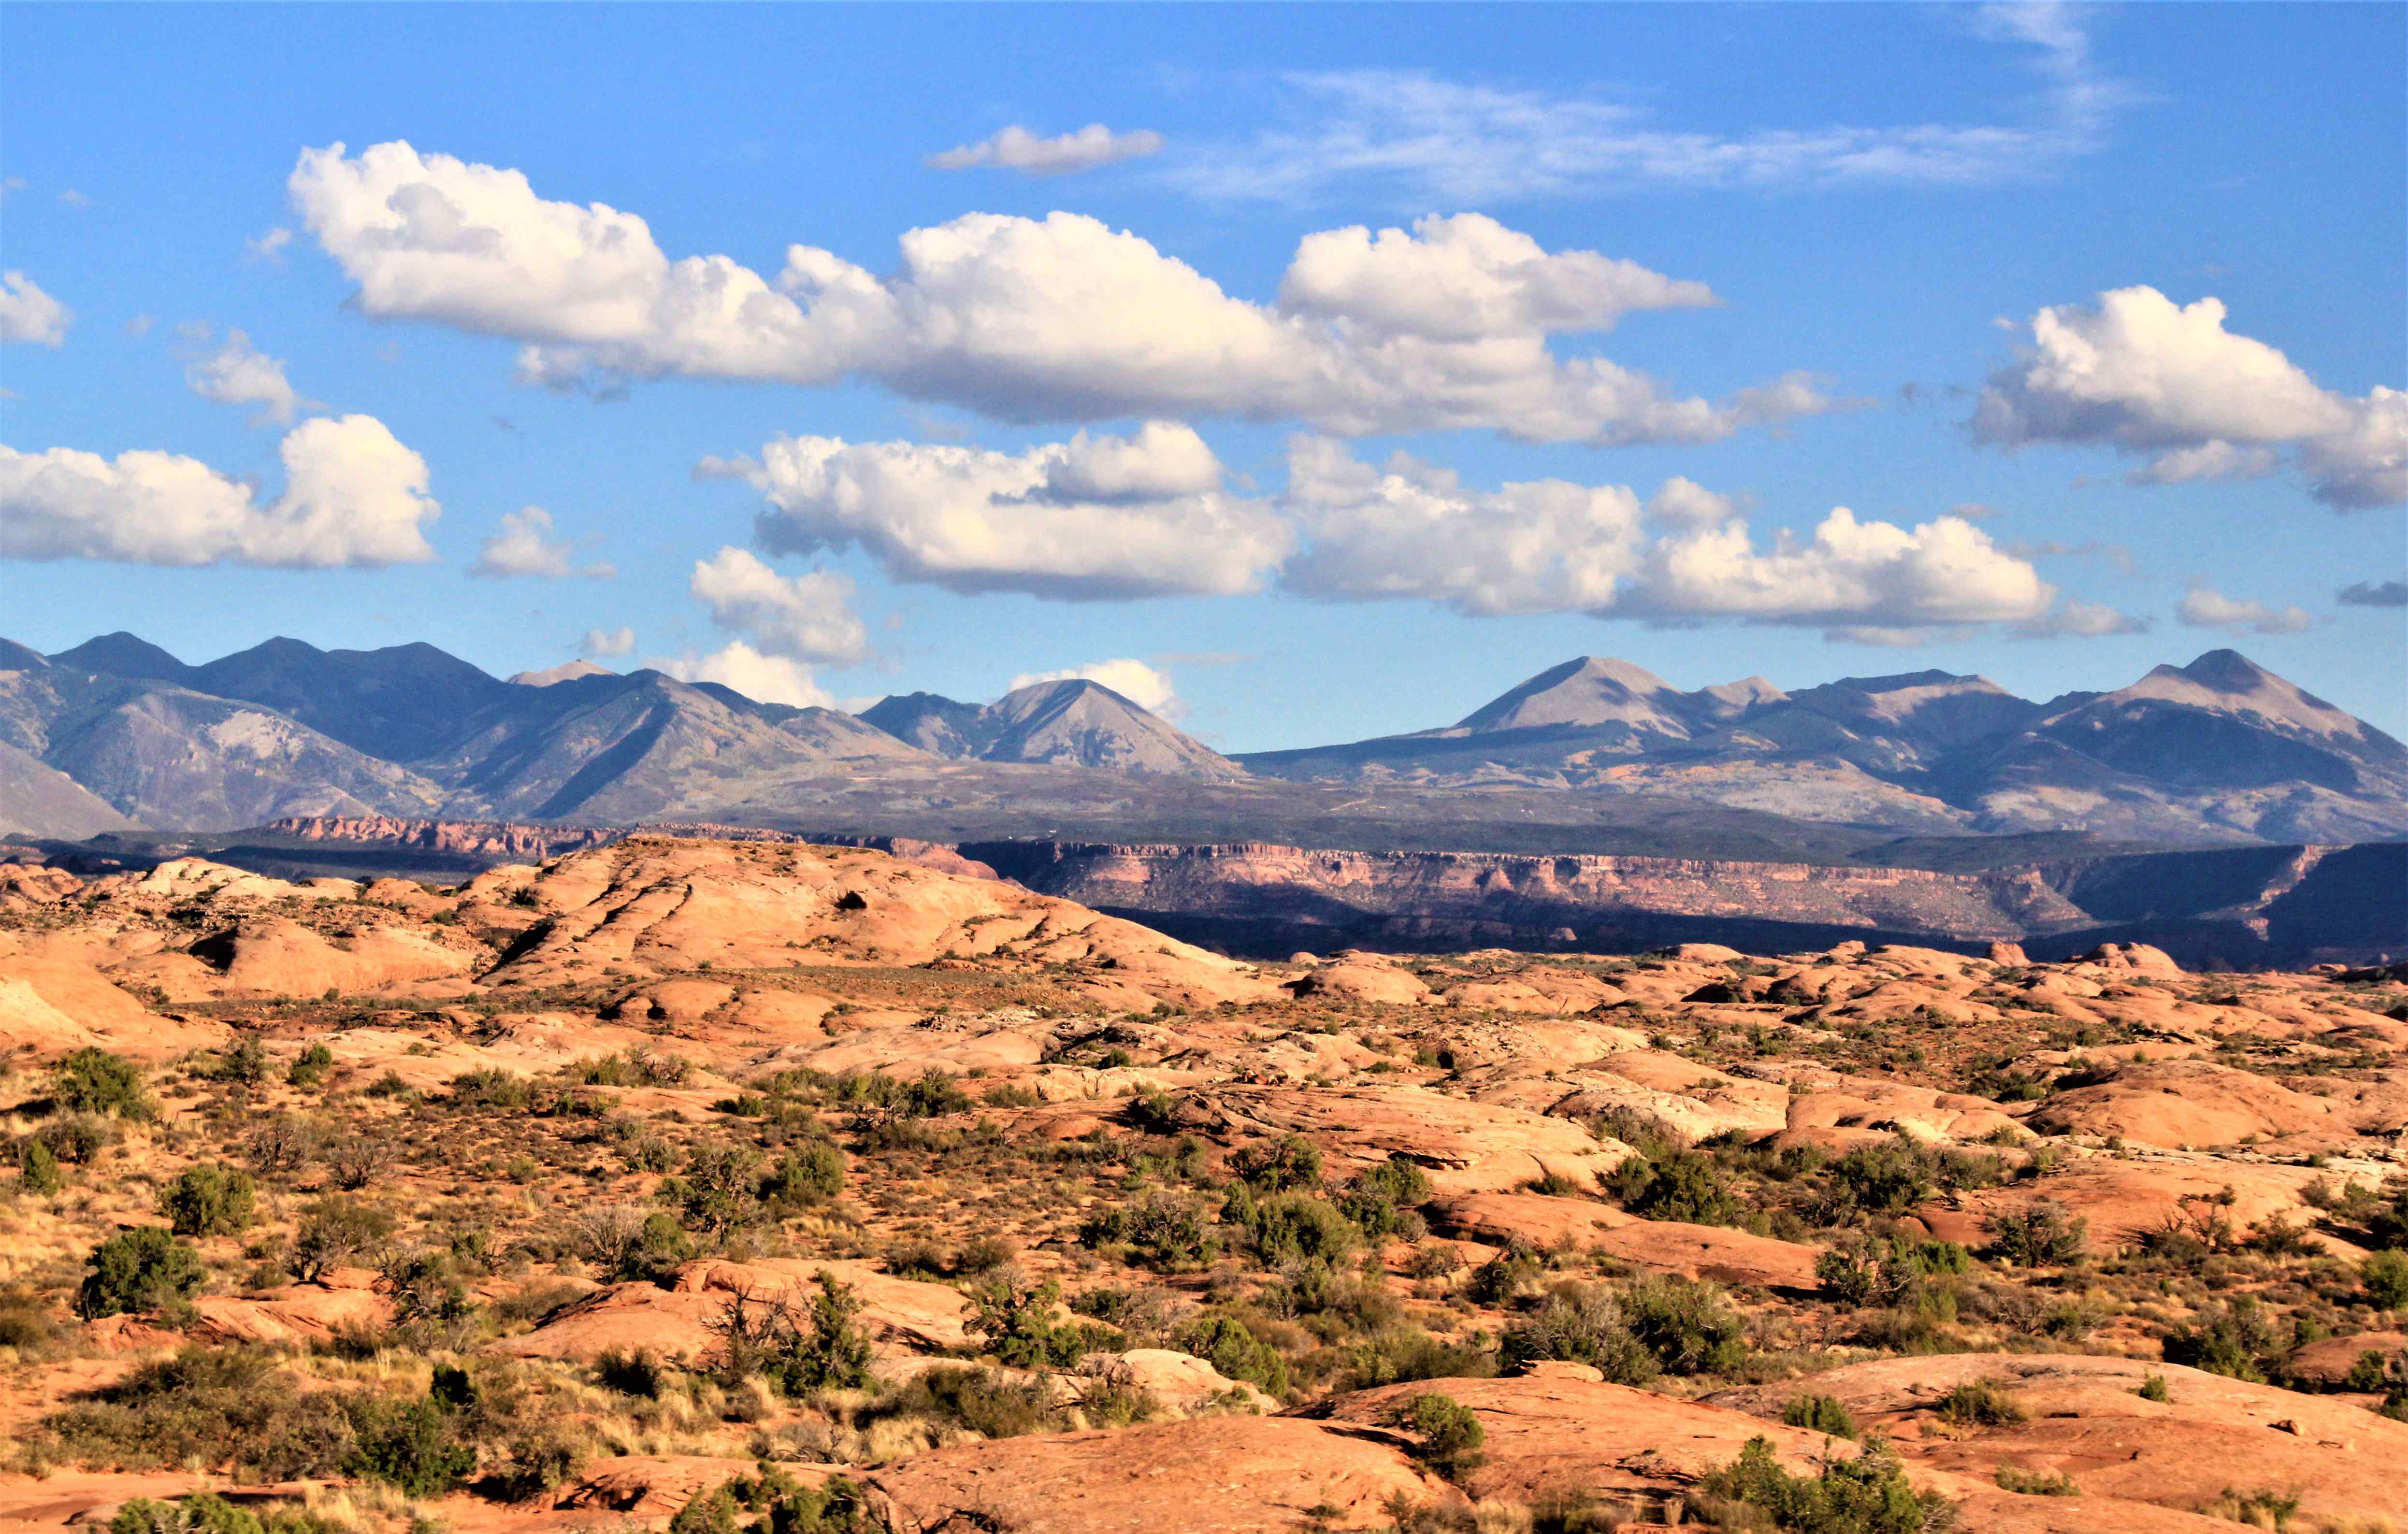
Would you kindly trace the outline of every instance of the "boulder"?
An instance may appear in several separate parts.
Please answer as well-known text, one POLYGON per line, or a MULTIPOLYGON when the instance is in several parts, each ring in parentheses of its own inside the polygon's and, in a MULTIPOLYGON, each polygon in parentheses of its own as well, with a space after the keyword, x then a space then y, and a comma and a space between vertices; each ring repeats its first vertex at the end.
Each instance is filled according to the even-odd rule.
POLYGON ((1009 1529, 1017 1534, 1291 1534, 1297 1528, 1366 1529, 1390 1527, 1383 1506, 1397 1498, 1414 1503, 1442 1492, 1393 1438, 1291 1417, 1214 1416, 1114 1431, 1084 1431, 972 1443, 914 1455, 869 1473, 869 1485, 893 1502, 898 1527, 928 1530, 1009 1529))
POLYGON ((405 988, 411 982, 463 978, 478 966, 479 956, 394 927, 370 927, 336 942, 288 918, 256 915, 193 945, 192 953, 219 970, 222 993, 235 996, 293 996, 313 997, 327 990, 351 994, 405 988))
MULTIPOLYGON (((625 1455, 591 1464, 585 1474, 556 1490, 549 1504, 555 1511, 609 1512, 642 1518, 665 1518, 677 1513, 689 1500, 738 1477, 759 1473, 753 1460, 695 1455, 625 1455)), ((782 1465, 779 1468, 808 1484, 813 1482, 807 1467, 782 1465)))
POLYGON ((319 1283, 293 1284, 243 1296, 198 1296, 191 1303, 199 1319, 189 1329, 196 1336, 218 1344, 242 1342, 303 1346, 346 1333, 367 1334, 382 1330, 392 1320, 392 1305, 374 1290, 375 1273, 363 1269, 337 1269, 319 1283))
POLYGON ((1120 1354, 1098 1354, 1082 1360, 1081 1372, 1120 1387, 1145 1391, 1163 1404, 1184 1413, 1206 1408, 1227 1408, 1259 1412, 1274 1411, 1277 1403, 1250 1382, 1231 1380, 1222 1375, 1211 1362, 1183 1353, 1162 1349, 1135 1349, 1120 1354))
POLYGON ((1284 989, 1298 999, 1320 999, 1395 1005, 1418 1005, 1431 1000, 1430 989, 1415 975, 1392 966, 1350 959, 1314 971, 1287 982, 1284 989))
POLYGON ((822 846, 638 836, 564 857, 536 881, 531 870, 491 869, 468 886, 478 898, 516 899, 523 890, 536 902, 529 942, 487 979, 503 986, 588 983, 612 976, 671 977, 703 969, 781 969, 802 966, 916 966, 942 960, 985 959, 999 968, 1061 966, 1099 996, 1201 1006, 1275 999, 1281 993, 1248 967, 1130 923, 995 880, 941 871, 879 852, 822 846))
POLYGON ((2082 1503, 2117 1499, 2189 1512, 2212 1503, 2225 1491, 2272 1490, 2300 1497, 2299 1518, 2322 1524, 2394 1515, 2408 1505, 2408 1425, 2385 1419, 2346 1399, 2303 1395, 2164 1363, 2100 1355, 1949 1355, 1873 1360, 1781 1383, 1719 1392, 1705 1400, 1777 1422, 1785 1400, 1803 1390, 1833 1397, 1848 1408, 1860 1426, 1882 1427, 1910 1461, 1980 1481, 1994 1480, 2000 1467, 2069 1476, 2083 1489, 2082 1503), (1934 1411, 1946 1391, 1973 1382, 1994 1382, 2019 1398, 2025 1420, 1969 1430, 1941 1423, 1934 1411), (2142 1399, 2137 1390, 2152 1374, 2167 1380, 2168 1401, 2142 1399))
POLYGON ((2365 1354, 2372 1352, 2386 1359, 2408 1350, 2408 1332, 2387 1329, 2326 1339, 2299 1347, 2284 1361, 2283 1373, 2288 1379, 2329 1389, 2342 1388, 2365 1354))
POLYGON ((2200 1060, 2160 1060, 2118 1067, 2092 1083, 2055 1092, 2026 1121, 2042 1133, 2121 1138, 2130 1143, 2171 1149, 2230 1145, 2248 1138, 2272 1139, 2301 1135, 2349 1136, 2355 1128, 2330 1099, 2299 1093, 2265 1077, 2200 1060))
POLYGON ((1440 1194, 1509 1190, 1552 1174, 1589 1189, 1631 1153, 1617 1142, 1598 1140, 1575 1124, 1527 1111, 1472 1102, 1408 1086, 1283 1087, 1233 1084, 1195 1090, 1181 1097, 1173 1112, 1178 1125, 1225 1145, 1295 1133, 1312 1140, 1345 1171, 1400 1154, 1423 1167, 1440 1194))
POLYGON ((1647 1270, 1803 1294, 1819 1290, 1814 1269, 1817 1249, 1728 1227, 1641 1219, 1611 1205, 1533 1194, 1489 1193, 1445 1199, 1429 1207, 1430 1227, 1441 1235, 1500 1246, 1518 1239, 1542 1248, 1568 1246, 1589 1250, 1647 1270))
POLYGON ((864 1262, 771 1259, 744 1263, 712 1259, 688 1264, 675 1271, 668 1287, 644 1283, 613 1284, 566 1307, 531 1332, 489 1344, 489 1351, 509 1355, 589 1361, 607 1350, 649 1350, 662 1358, 690 1360, 707 1356, 718 1342, 710 1328, 735 1300, 808 1303, 816 1274, 824 1269, 853 1288, 863 1306, 856 1321, 872 1341, 890 1351, 924 1352, 961 1348, 969 1342, 963 1324, 968 1306, 960 1292, 945 1285, 897 1279, 864 1262))

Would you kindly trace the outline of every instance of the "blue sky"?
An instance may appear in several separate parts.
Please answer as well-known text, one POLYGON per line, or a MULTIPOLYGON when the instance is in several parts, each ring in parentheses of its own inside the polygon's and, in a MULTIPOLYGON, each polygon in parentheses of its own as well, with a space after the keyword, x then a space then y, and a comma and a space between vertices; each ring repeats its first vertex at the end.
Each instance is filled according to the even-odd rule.
POLYGON ((501 674, 629 643, 605 665, 664 664, 796 701, 924 689, 985 699, 1024 676, 1096 667, 1228 751, 1299 745, 1443 724, 1560 658, 1610 653, 1693 687, 1758 672, 1784 686, 1928 667, 1982 672, 2028 695, 2107 687, 2227 643, 2395 733, 2408 733, 2401 453, 2408 440, 2408 8, 2394 5, 1988 9, 1892 7, 13 7, 0 14, 0 632, 50 651, 123 626, 199 661, 281 632, 333 648, 426 639, 501 674))

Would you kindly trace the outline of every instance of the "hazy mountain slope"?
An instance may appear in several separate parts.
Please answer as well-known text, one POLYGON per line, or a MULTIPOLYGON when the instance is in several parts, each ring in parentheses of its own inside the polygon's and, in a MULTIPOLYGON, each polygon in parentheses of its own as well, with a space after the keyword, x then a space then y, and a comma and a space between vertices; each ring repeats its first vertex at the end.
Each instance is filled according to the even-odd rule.
POLYGON ((980 753, 982 760, 1082 767, 1126 772, 1209 778, 1242 777, 1242 769, 1116 692, 1088 680, 1071 680, 1036 684, 1013 691, 982 711, 981 725, 990 736, 980 753))
POLYGON ((699 812, 760 775, 879 757, 918 758, 920 753, 834 710, 771 709, 724 692, 688 685, 652 669, 631 674, 581 677, 538 688, 518 688, 464 720, 452 749, 418 764, 422 770, 454 788, 461 803, 482 814, 550 818, 574 813, 608 820, 636 819, 670 812, 699 812))
POLYGON ((1786 695, 1755 681, 1684 694, 1639 667, 1587 656, 1544 671, 1449 729, 1238 758, 1254 774, 1319 781, 1389 779, 1469 789, 1502 784, 1651 792, 1787 816, 1935 831, 2023 832, 2065 829, 2142 840, 2352 840, 2408 834, 2408 758, 2397 741, 2227 650, 2181 667, 2164 667, 2116 693, 2075 693, 2043 705, 2017 697, 1985 679, 1935 671, 1840 681, 1786 695))
POLYGON ((1463 719, 1456 728, 1472 731, 1498 731, 1531 727, 1619 724, 1680 738, 1690 734, 1689 709, 1683 707, 1690 695, 1678 692, 1655 674, 1629 663, 1589 655, 1544 671, 1463 719))
POLYGON ((503 680, 514 685, 545 686, 561 681, 592 676, 613 675, 609 669, 588 660, 580 659, 549 668, 522 670, 503 680))
POLYGON ((322 651, 301 641, 280 638, 194 668, 189 686, 217 695, 267 705, 365 753, 404 763, 434 754, 457 738, 463 719, 519 691, 430 644, 413 643, 370 651, 322 651))
POLYGON ((1981 829, 2022 829, 2052 824, 2118 835, 2178 825, 2202 835, 2240 833, 2268 840, 2351 841, 2408 835, 2408 747, 2229 650, 2220 649, 2181 668, 2161 665, 2129 688, 2082 698, 2012 738, 1980 763, 1967 796, 1982 810, 1981 829))
POLYGON ((861 713, 860 719, 905 742, 941 756, 959 759, 975 757, 978 748, 972 738, 979 733, 980 706, 927 693, 890 695, 861 713))
POLYGON ((1079 767, 1123 772, 1222 779, 1243 776, 1240 767, 1118 693, 1088 680, 1075 679, 1033 684, 1014 691, 984 708, 924 693, 890 696, 862 713, 861 719, 909 743, 938 755, 961 760, 1079 767))
POLYGON ((2002 737, 2027 726, 2042 712, 2041 707, 2007 692, 1985 677, 1927 671, 1869 679, 1850 678, 1788 695, 1777 708, 1751 718, 1751 727, 1762 728, 1770 717, 1794 711, 1829 719, 1861 738, 1897 742, 1911 749, 1919 760, 1932 760, 1965 746, 2002 737))
POLYGON ((401 767, 370 757, 274 710, 200 694, 157 681, 78 671, 55 664, 42 670, 0 671, 0 738, 62 772, 138 824, 170 828, 212 828, 249 825, 283 815, 352 813, 425 814, 440 809, 446 796, 440 787, 401 767))
POLYGON ((2346 842, 2408 836, 2408 747, 2227 650, 2154 671, 2127 687, 2032 704, 1981 678, 1929 671, 1841 681, 1786 695, 1757 679, 1684 693, 1630 664, 1584 656, 1539 673, 1452 727, 1348 744, 1226 759, 1113 690, 1083 679, 1033 684, 982 708, 922 693, 886 698, 863 716, 760 703, 720 685, 570 666, 541 674, 549 685, 512 685, 425 644, 332 652, 283 638, 195 667, 131 635, 117 633, 46 660, 17 645, 0 651, 0 740, 64 773, 122 814, 160 828, 235 825, 301 813, 796 821, 906 835, 933 820, 949 839, 981 826, 1078 823, 1107 839, 1299 839, 1298 827, 1367 818, 1331 807, 1410 788, 1409 821, 1493 828, 1511 792, 1533 836, 1589 824, 1596 800, 1624 800, 1607 818, 1661 825, 1649 848, 1680 856, 1679 826, 1719 846, 1746 816, 1894 837, 2064 832, 2157 845, 2253 841, 2346 842))
POLYGON ((158 680, 189 686, 196 670, 165 650, 126 631, 119 631, 93 638, 48 659, 70 669, 130 678, 158 680))
POLYGON ((0 835, 20 834, 33 837, 80 839, 104 832, 130 829, 136 824, 62 772, 16 746, 0 741, 0 835))

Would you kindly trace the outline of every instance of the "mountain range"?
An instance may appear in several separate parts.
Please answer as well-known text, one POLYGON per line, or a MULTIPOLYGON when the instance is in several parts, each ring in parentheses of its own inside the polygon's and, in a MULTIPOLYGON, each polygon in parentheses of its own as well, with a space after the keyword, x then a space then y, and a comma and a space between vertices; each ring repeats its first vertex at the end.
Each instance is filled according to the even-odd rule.
POLYGON ((1239 755, 1249 773, 1299 781, 1408 781, 1437 786, 1512 785, 1651 792, 1809 820, 1983 834, 2074 830, 2127 840, 2172 843, 2231 840, 2352 842, 2408 833, 2408 748, 2230 650, 2216 650, 2184 667, 2159 666, 2127 688, 2030 702, 1983 678, 1931 670, 1833 682, 1787 694, 1757 678, 1686 693, 1628 663, 1587 656, 1544 671, 1450 727, 1322 748, 1239 755))
MULTIPOLYGON (((2408 836, 2408 748, 2229 650, 2155 670, 2126 688, 2028 702, 1980 678, 1936 671, 1843 680, 1789 694, 1757 678, 1685 693, 1629 663, 1586 656, 1545 670, 1451 726, 1341 745, 1224 757, 1111 689, 1083 679, 1036 683, 983 706, 922 693, 888 697, 859 714, 757 702, 724 686, 578 663, 502 680, 423 642, 372 651, 326 651, 281 638, 197 667, 122 632, 49 655, 0 639, 0 834, 77 839, 134 828, 220 831, 296 815, 376 815, 611 823, 685 818, 906 835, 1109 834, 1120 839, 1295 839, 1345 813, 1454 829, 1467 846, 1543 851, 1549 823, 1584 828, 1562 850, 1674 853, 1691 841, 1734 856, 1756 845, 1814 856, 1837 833, 1925 839, 2065 833, 2133 845, 2358 841, 2408 836)), ((1329 844, 1375 842, 1368 829, 1329 844)))

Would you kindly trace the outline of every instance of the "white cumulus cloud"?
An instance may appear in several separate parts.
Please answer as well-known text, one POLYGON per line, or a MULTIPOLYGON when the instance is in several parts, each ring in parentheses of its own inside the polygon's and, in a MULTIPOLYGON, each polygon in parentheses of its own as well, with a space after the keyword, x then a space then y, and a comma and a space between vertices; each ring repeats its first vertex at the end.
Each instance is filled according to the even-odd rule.
POLYGON ((2147 464, 2126 474, 2125 482, 2131 485, 2168 484, 2261 478, 2275 471, 2279 457, 2272 449, 2262 447, 2243 448, 2217 437, 2196 446, 2165 451, 2147 464))
POLYGON ((1675 477, 1664 482, 1646 503, 1645 511, 1649 521, 1663 526, 1690 529, 1714 526, 1740 515, 1746 508, 1739 498, 1709 490, 1684 477, 1675 477))
POLYGON ((261 505, 252 487, 187 456, 142 449, 109 458, 65 448, 27 454, 0 446, 0 556, 27 559, 79 558, 176 566, 228 563, 283 567, 379 566, 433 559, 422 527, 440 514, 428 494, 426 464, 372 416, 355 415, 306 421, 285 436, 280 446, 287 488, 274 502, 261 505))
POLYGON ((2291 447, 2317 498, 2344 509, 2408 501, 2408 394, 2378 385, 2362 400, 2325 390, 2275 347, 2226 329, 2227 307, 2212 296, 2181 307, 2151 286, 2137 286, 2100 294, 2096 308, 2074 305, 2042 308, 2031 322, 2031 344, 2017 361, 1991 375, 1972 423, 1981 440, 2011 448, 2033 443, 2100 444, 2151 456, 2152 462, 2128 478, 2135 483, 2174 483, 2262 474, 2272 468, 2278 448, 2291 447))
POLYGON ((647 659, 646 666, 686 682, 710 682, 724 686, 757 702, 800 707, 834 708, 834 699, 818 685, 808 667, 788 657, 766 654, 738 640, 706 655, 647 659))
POLYGON ((480 540, 479 555, 467 572, 473 577, 498 579, 523 577, 556 579, 577 576, 591 579, 609 579, 617 573, 608 562, 578 566, 574 560, 583 541, 552 538, 553 518, 541 507, 530 506, 502 516, 497 531, 480 540))
POLYGON ((1361 463, 1340 442, 1301 437, 1291 444, 1286 504, 1312 541, 1285 570, 1285 584, 1308 595, 1349 599, 1413 598, 1439 602, 1472 615, 1609 609, 1615 602, 1617 583, 1638 568, 1640 505, 1632 492, 1622 486, 1583 486, 1560 480, 1508 484, 1494 492, 1465 490, 1453 471, 1398 453, 1383 468, 1361 463))
POLYGON ((747 637, 762 654, 793 661, 852 664, 867 657, 870 649, 866 626, 850 607, 854 583, 841 574, 817 570, 795 577, 781 577, 750 552, 725 546, 712 559, 696 562, 688 584, 691 595, 710 607, 714 624, 747 637))
POLYGON ((1629 609, 1664 617, 1733 617, 1784 624, 1834 624, 1846 620, 1899 628, 2027 620, 2046 609, 2056 594, 2030 565, 2007 553, 1971 523, 1944 515, 1909 529, 1880 521, 1860 521, 1847 508, 1835 508, 1804 541, 1783 530, 1769 550, 1757 550, 1743 521, 1662 540, 1651 549, 1629 609))
POLYGON ((2307 631, 2315 625, 2314 616, 2295 604, 2277 608, 2258 601, 2231 598, 2201 581, 2192 581, 2175 611, 2179 622, 2186 626, 2216 629, 2231 634, 2284 635, 2307 631))
MULTIPOLYGON (((1641 526, 1645 509, 1628 487, 1553 480, 1507 484, 1493 492, 1466 490, 1451 471, 1398 454, 1383 468, 1365 464, 1327 438, 1300 437, 1291 445, 1289 486, 1283 501, 1312 542, 1287 567, 1285 583, 1309 595, 1353 599, 1406 598, 1437 601, 1470 615, 1568 611, 1665 621, 1720 618, 1763 623, 1910 629, 2030 619, 2047 609, 2057 594, 2028 563, 2006 552, 1961 517, 1942 516, 1908 530, 1835 508, 1804 541, 1782 530, 1768 550, 1756 545, 1747 523, 1735 517, 1698 519, 1651 541, 1641 526)), ((1661 487, 1650 502, 1692 506, 1710 493, 1684 480, 1661 487)))
POLYGON ((2109 606, 2069 597, 2050 609, 2011 625, 2014 636, 2024 638, 2100 638, 2146 633, 2155 625, 2149 618, 2123 613, 2109 606))
POLYGON ((614 629, 589 628, 580 641, 579 653, 586 657, 609 658, 623 657, 632 653, 636 645, 636 634, 632 627, 622 626, 614 629))
POLYGON ((1152 155, 1163 148, 1163 136, 1146 129, 1116 134, 1100 122, 1048 138, 1019 125, 1009 125, 989 138, 930 156, 926 164, 935 168, 952 170, 991 166, 1015 170, 1032 176, 1045 177, 1082 172, 1112 163, 1152 155))
POLYGON ((601 374, 726 378, 820 386, 861 377, 919 400, 963 406, 1009 422, 1212 416, 1301 421, 1338 436, 1481 427, 1529 441, 1711 441, 1752 424, 1831 408, 1813 380, 1796 374, 1717 402, 1674 395, 1656 380, 1596 355, 1559 359, 1548 346, 1552 335, 1598 329, 1632 308, 1682 308, 1711 301, 1709 291, 1590 252, 1554 253, 1479 215, 1421 220, 1411 232, 1342 230, 1305 237, 1278 306, 1248 302, 1137 236, 1066 211, 1040 220, 977 213, 902 236, 900 267, 882 277, 820 249, 794 244, 774 281, 725 256, 668 258, 636 214, 539 198, 522 173, 420 152, 396 141, 348 155, 341 145, 303 151, 289 185, 310 232, 359 286, 353 303, 370 316, 428 320, 522 341, 521 378, 565 387, 601 374))
POLYGON ((55 347, 62 344, 73 319, 73 311, 38 286, 22 271, 10 270, 0 274, 0 343, 41 344, 55 347))
POLYGON ((1016 675, 1010 683, 1010 691, 1039 683, 1074 680, 1089 680, 1111 690, 1148 711, 1163 718, 1175 718, 1184 710, 1169 673, 1137 659, 1121 658, 1054 671, 1016 675))
POLYGON ((2344 430, 2305 442, 2301 454, 2301 466, 2312 480, 2317 498, 2342 510, 2357 509, 2408 503, 2408 392, 2377 385, 2363 401, 2352 401, 2351 421, 2344 430))
POLYGON ((277 225, 257 237, 247 239, 244 244, 246 260, 280 266, 285 259, 283 254, 294 237, 291 229, 277 225))
POLYGON ((774 552, 806 553, 859 545, 900 580, 927 582, 964 592, 1017 591, 1068 600, 1180 594, 1222 595, 1255 590, 1289 550, 1291 534, 1270 508, 1222 490, 1220 465, 1199 437, 1185 425, 1152 422, 1129 437, 1080 435, 1015 454, 961 446, 900 442, 853 444, 824 437, 783 437, 764 446, 758 463, 739 467, 767 497, 755 526, 760 544, 774 552))
POLYGON ((258 407, 254 423, 290 424, 298 409, 312 403, 300 397, 286 378, 283 361, 254 351, 245 331, 233 328, 220 347, 188 364, 186 383, 194 394, 216 403, 258 407))

